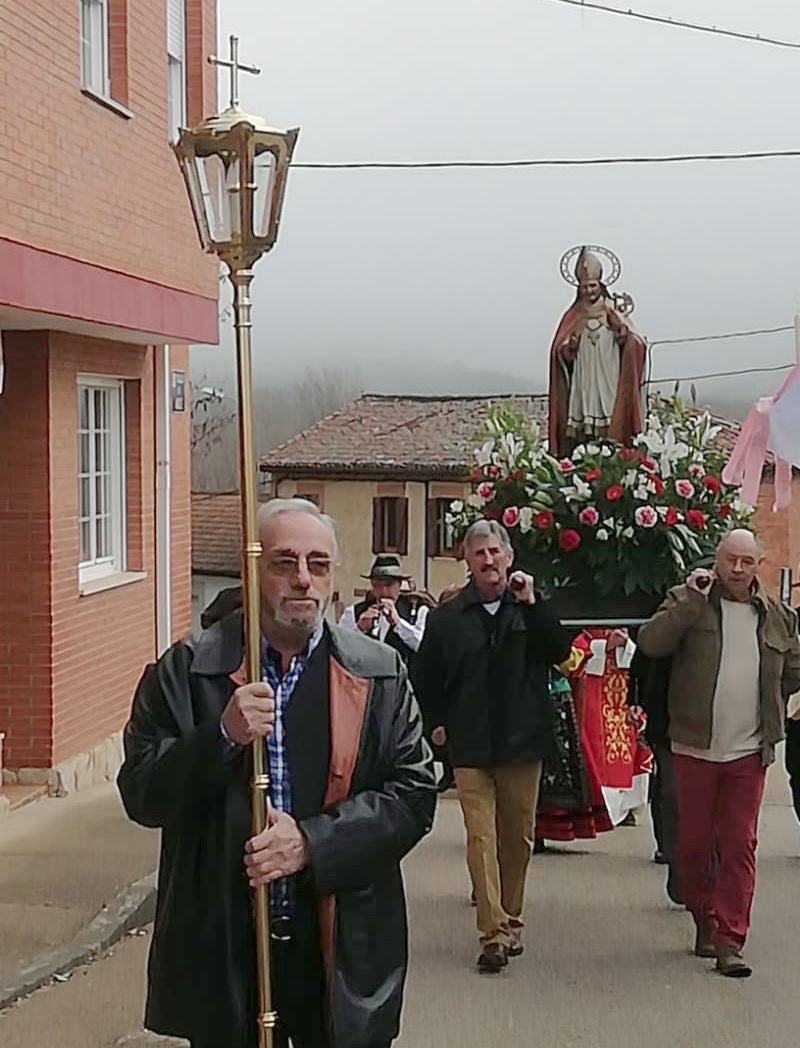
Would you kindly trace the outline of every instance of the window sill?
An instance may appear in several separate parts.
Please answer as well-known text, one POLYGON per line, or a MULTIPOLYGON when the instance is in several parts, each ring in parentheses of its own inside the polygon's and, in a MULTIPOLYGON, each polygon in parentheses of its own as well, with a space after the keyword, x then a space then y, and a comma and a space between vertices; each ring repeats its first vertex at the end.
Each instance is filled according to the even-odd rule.
POLYGON ((118 572, 83 582, 79 584, 79 596, 84 597, 141 581, 147 578, 147 572, 118 572))
POLYGON ((87 87, 82 87, 81 92, 83 95, 120 116, 126 119, 133 119, 134 113, 122 104, 109 97, 98 93, 87 87))

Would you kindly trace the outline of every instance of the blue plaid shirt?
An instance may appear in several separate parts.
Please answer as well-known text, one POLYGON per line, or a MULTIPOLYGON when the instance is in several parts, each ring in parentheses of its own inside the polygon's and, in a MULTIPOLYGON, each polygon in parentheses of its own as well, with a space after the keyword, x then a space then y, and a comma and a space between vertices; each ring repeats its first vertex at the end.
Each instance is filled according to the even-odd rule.
MULTIPOLYGON (((285 739, 285 714, 293 692, 311 656, 321 641, 324 627, 320 625, 311 636, 304 652, 292 658, 285 674, 281 677, 281 659, 279 654, 269 646, 266 638, 262 637, 262 678, 272 688, 275 698, 275 728, 266 741, 270 781, 270 797, 272 805, 276 810, 292 814, 292 793, 285 739)), ((293 897, 290 879, 282 879, 272 884, 271 897, 272 916, 287 917, 293 913, 293 897)))

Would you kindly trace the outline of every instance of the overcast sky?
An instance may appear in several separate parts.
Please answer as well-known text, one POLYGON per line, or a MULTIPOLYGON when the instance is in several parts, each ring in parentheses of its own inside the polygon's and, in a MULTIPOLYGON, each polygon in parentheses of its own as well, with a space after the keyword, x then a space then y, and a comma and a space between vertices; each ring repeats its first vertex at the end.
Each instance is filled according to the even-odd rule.
MULTIPOLYGON (((800 306, 800 251, 798 245, 800 159, 567 169, 291 172, 278 246, 257 268, 254 292, 259 374, 288 376, 307 363, 341 361, 362 367, 370 379, 380 359, 402 357, 409 368, 465 364, 530 378, 530 389, 544 389, 549 344, 559 317, 574 295, 557 271, 562 251, 580 242, 605 244, 620 256, 624 272, 617 286, 636 298, 635 324, 650 340, 787 324, 800 306)), ((552 0, 267 0, 220 0, 220 39, 240 35, 242 59, 262 66, 261 77, 242 77, 242 105, 278 125, 301 127, 296 161, 447 160, 617 156, 800 148, 800 51, 732 40, 570 7, 552 0)), ((619 0, 619 6, 800 41, 800 4, 795 0, 619 0)), ((653 374, 664 376, 784 363, 794 358, 793 337, 786 335, 654 350, 653 374)), ((702 398, 772 392, 780 376, 701 384, 702 398)), ((212 354, 201 350, 195 364, 206 367, 212 354)), ((216 352, 221 374, 226 368, 222 349, 216 352)))

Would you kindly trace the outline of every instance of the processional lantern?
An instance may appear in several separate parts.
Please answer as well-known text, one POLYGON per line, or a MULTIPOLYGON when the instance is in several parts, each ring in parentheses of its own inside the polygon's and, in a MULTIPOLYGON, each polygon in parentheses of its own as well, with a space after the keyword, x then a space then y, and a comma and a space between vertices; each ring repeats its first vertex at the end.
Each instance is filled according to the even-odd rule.
MULTIPOLYGON (((261 679, 261 644, 258 564, 261 548, 256 527, 257 491, 255 446, 253 435, 250 286, 255 262, 274 246, 277 239, 287 175, 299 129, 278 131, 261 118, 244 112, 239 106, 238 81, 240 71, 259 75, 260 69, 239 63, 237 37, 230 36, 230 58, 209 57, 210 63, 230 69, 230 105, 225 111, 204 120, 194 128, 182 130, 174 148, 184 178, 202 246, 226 264, 232 285, 237 359, 238 412, 243 549, 244 656, 247 678, 251 683, 261 679)), ((272 1048, 277 1015, 272 1008, 269 893, 264 885, 256 889, 254 902, 259 996, 259 1048, 272 1048)), ((259 738, 252 744, 252 834, 258 835, 267 827, 269 779, 264 740, 259 738)))

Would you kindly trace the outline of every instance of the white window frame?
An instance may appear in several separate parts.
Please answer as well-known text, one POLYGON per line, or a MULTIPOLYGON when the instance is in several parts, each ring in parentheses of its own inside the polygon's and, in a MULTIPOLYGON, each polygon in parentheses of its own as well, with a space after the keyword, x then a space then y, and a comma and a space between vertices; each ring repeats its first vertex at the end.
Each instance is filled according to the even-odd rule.
POLYGON ((81 80, 84 89, 105 98, 111 98, 110 72, 108 0, 80 0, 81 80))
POLYGON ((186 125, 186 113, 187 95, 185 49, 186 0, 166 0, 166 41, 167 63, 167 101, 168 135, 170 141, 177 141, 180 129, 186 125))
POLYGON ((80 584, 126 571, 126 563, 125 406, 125 381, 105 376, 79 375, 77 382, 77 463, 78 575, 80 584), (97 476, 102 475, 98 468, 96 449, 97 421, 95 415, 95 391, 102 391, 107 397, 109 442, 108 449, 110 548, 98 556, 97 545, 97 476), (89 522, 89 557, 82 559, 81 540, 82 524, 89 522), (81 427, 80 408, 83 391, 89 391, 87 429, 81 427), (89 506, 83 505, 82 482, 88 478, 89 506), (83 461, 81 435, 88 434, 87 447, 87 461, 83 461))

